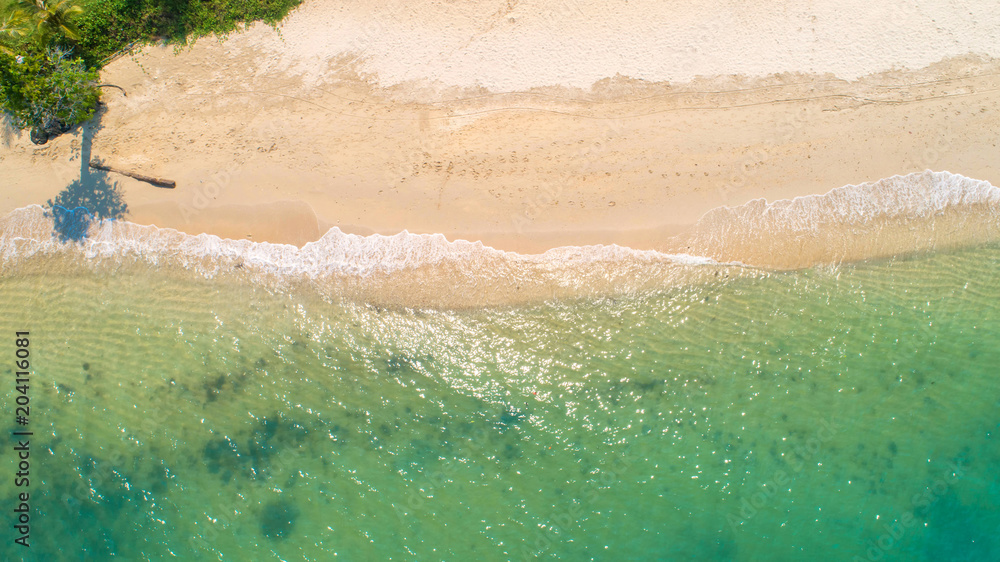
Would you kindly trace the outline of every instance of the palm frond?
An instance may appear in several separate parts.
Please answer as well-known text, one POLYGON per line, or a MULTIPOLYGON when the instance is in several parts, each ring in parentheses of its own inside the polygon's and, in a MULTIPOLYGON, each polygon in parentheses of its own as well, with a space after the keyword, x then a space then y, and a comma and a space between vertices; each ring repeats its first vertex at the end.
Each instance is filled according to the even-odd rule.
POLYGON ((54 32, 72 41, 80 41, 80 34, 72 20, 85 11, 75 0, 18 0, 15 4, 17 12, 21 13, 23 17, 31 22, 32 34, 37 36, 40 41, 45 42, 54 32))
POLYGON ((16 10, 9 13, 0 20, 0 39, 6 38, 13 39, 17 39, 23 37, 28 34, 27 23, 28 19, 23 12, 16 10))

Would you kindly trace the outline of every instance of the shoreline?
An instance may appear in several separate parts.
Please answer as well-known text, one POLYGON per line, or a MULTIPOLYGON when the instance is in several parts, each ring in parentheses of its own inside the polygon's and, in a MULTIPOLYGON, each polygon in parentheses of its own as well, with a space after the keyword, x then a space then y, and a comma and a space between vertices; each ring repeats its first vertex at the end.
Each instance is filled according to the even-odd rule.
MULTIPOLYGON (((362 44, 360 54, 320 41, 314 16, 350 21, 325 2, 304 3, 277 31, 260 24, 220 41, 204 39, 176 54, 172 47, 148 46, 107 66, 101 78, 126 90, 106 90, 101 118, 37 148, 22 134, 0 149, 6 188, 0 196, 0 213, 47 201, 81 175, 81 164, 97 157, 116 167, 177 181, 177 189, 163 190, 111 172, 107 178, 120 184, 130 211, 125 220, 187 232, 303 246, 335 227, 354 234, 439 233, 450 239, 477 240, 498 249, 531 254, 566 245, 617 244, 640 250, 670 251, 664 241, 687 233, 707 212, 764 198, 771 202, 827 193, 841 187, 927 170, 943 170, 1000 185, 996 131, 1000 129, 1000 59, 969 55, 950 58, 916 70, 895 69, 847 81, 831 74, 785 73, 760 77, 720 76, 677 82, 639 80, 620 76, 599 80, 590 87, 538 86, 518 92, 491 92, 485 88, 417 81, 380 84, 376 43, 362 44)), ((390 10, 375 1, 373 22, 390 10)), ((506 76, 504 68, 487 68, 482 76, 506 76)))
POLYGON ((400 308, 464 309, 537 303, 551 299, 614 298, 743 278, 750 279, 793 272, 931 253, 969 249, 1000 241, 1000 189, 987 182, 949 173, 927 172, 838 188, 822 196, 805 196, 768 205, 761 199, 740 207, 719 207, 682 235, 661 240, 664 250, 644 250, 613 244, 559 246, 539 253, 520 253, 438 234, 356 235, 332 228, 319 239, 299 247, 244 239, 236 240, 120 221, 96 222, 80 243, 64 243, 54 233, 53 219, 38 204, 0 217, 0 275, 56 272, 113 275, 156 271, 156 276, 210 280, 214 283, 246 283, 279 293, 302 288, 324 300, 400 308))
MULTIPOLYGON (((107 176, 122 186, 132 222, 236 238, 300 245, 317 239, 332 226, 357 234, 433 233, 483 242, 496 248, 533 254, 555 246, 617 243, 639 249, 661 249, 663 236, 680 234, 710 210, 763 198, 772 201, 825 193, 839 187, 932 168, 1000 184, 1000 168, 993 159, 1000 122, 1000 61, 976 61, 978 73, 929 81, 973 63, 959 58, 916 73, 897 73, 897 83, 873 88, 884 76, 856 83, 828 80, 819 94, 817 82, 799 76, 750 81, 751 88, 723 94, 688 93, 694 85, 645 85, 638 101, 619 96, 607 102, 544 102, 537 108, 554 114, 490 107, 512 93, 464 103, 463 115, 443 104, 399 104, 369 93, 369 116, 316 124, 316 138, 295 138, 301 121, 334 115, 323 104, 339 103, 348 110, 356 103, 323 92, 316 101, 289 100, 270 106, 252 106, 254 123, 236 123, 249 115, 232 107, 158 108, 160 97, 136 103, 144 85, 129 84, 130 98, 111 93, 100 125, 91 125, 39 147, 31 147, 24 135, 2 151, 9 186, 0 202, 0 212, 43 202, 80 175, 82 146, 90 138, 90 154, 114 165, 179 181, 176 190, 161 189, 112 173, 107 176), (168 116, 195 112, 205 123, 189 127, 192 120, 168 123, 168 116), (815 90, 801 101, 774 101, 795 98, 804 90, 815 90), (495 112, 473 118, 466 114, 484 109, 495 112), (723 109, 725 103, 744 107, 723 109)), ((345 81, 341 88, 369 86, 345 81)))
MULTIPOLYGON (((465 103, 463 115, 443 104, 398 104, 369 93, 370 116, 316 124, 317 138, 295 138, 301 121, 334 115, 316 106, 338 102, 348 110, 356 103, 323 92, 316 101, 289 100, 270 106, 252 106, 254 123, 235 124, 248 114, 230 107, 158 108, 159 97, 136 103, 144 85, 130 84, 131 97, 109 94, 102 121, 37 148, 23 135, 2 152, 9 188, 0 201, 0 212, 43 202, 80 175, 81 147, 90 137, 90 154, 114 165, 177 180, 179 188, 167 191, 115 174, 131 210, 127 220, 184 231, 299 245, 316 239, 333 226, 356 234, 436 233, 483 242, 501 249, 532 253, 567 244, 619 243, 638 249, 659 249, 664 233, 679 234, 712 209, 762 198, 772 201, 825 193, 839 187, 932 168, 1000 184, 1000 168, 992 157, 1000 124, 1000 62, 961 58, 913 73, 896 73, 896 84, 873 86, 886 76, 855 83, 827 80, 824 91, 804 77, 757 79, 750 88, 724 94, 689 93, 693 85, 644 85, 638 101, 619 96, 606 102, 545 102, 537 108, 554 114, 490 107, 500 95, 465 103), (189 110, 205 120, 191 130, 190 121, 165 122, 177 110, 184 116, 189 110), (775 101, 795 98, 803 89, 815 91, 801 101, 775 101), (495 113, 470 118, 467 113, 485 109, 495 113), (975 64, 976 75, 954 71, 975 64), (402 130, 370 133, 376 127, 402 130)), ((340 89, 370 86, 345 80, 340 89)))

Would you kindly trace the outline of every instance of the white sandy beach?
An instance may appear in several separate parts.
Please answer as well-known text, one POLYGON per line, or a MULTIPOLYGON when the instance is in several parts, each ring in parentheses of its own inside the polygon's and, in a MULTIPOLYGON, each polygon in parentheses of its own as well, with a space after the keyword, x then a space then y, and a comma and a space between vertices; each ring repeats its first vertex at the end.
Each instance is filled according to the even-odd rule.
POLYGON ((260 24, 222 40, 203 38, 187 49, 150 45, 107 66, 101 79, 126 90, 106 89, 100 122, 37 148, 23 134, 0 149, 5 185, 0 204, 4 212, 53 197, 80 173, 81 149, 113 166, 177 180, 177 190, 163 190, 119 175, 134 222, 226 237, 301 244, 318 238, 332 225, 353 233, 426 232, 473 240, 504 249, 531 253, 566 244, 617 243, 637 248, 677 250, 670 236, 684 231, 711 209, 762 198, 775 201, 927 169, 949 171, 1000 185, 997 145, 1000 114, 1000 13, 987 1, 960 9, 949 2, 821 3, 675 2, 368 2, 357 4, 308 0, 275 29, 260 24))

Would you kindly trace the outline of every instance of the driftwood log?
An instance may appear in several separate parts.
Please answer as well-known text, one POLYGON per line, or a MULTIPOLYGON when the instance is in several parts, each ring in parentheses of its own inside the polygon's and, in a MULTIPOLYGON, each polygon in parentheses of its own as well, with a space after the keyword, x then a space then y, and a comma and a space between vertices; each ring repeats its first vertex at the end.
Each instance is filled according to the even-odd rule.
POLYGON ((104 164, 97 160, 91 160, 89 164, 91 168, 118 173, 159 187, 168 188, 172 189, 176 187, 176 182, 172 180, 154 177, 115 168, 104 164))

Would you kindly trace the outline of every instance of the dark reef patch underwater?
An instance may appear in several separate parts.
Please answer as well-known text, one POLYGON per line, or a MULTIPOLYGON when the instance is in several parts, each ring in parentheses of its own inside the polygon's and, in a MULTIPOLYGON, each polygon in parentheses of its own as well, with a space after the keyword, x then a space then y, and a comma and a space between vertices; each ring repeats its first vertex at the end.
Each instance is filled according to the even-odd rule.
MULTIPOLYGON (((854 265, 727 277, 637 294, 456 311, 383 308, 330 301, 307 286, 274 291, 253 282, 166 275, 155 267, 128 265, 119 272, 62 261, 0 276, 1 333, 30 330, 32 362, 31 550, 3 541, 3 560, 382 560, 918 560, 1000 560, 1000 454, 995 435, 1000 427, 1000 247, 985 246, 854 265)), ((12 510, 18 489, 4 478, 0 498, 12 510)), ((5 475, 16 471, 12 453, 0 455, 5 475)), ((13 385, 7 385, 5 405, 15 403, 13 385)))

